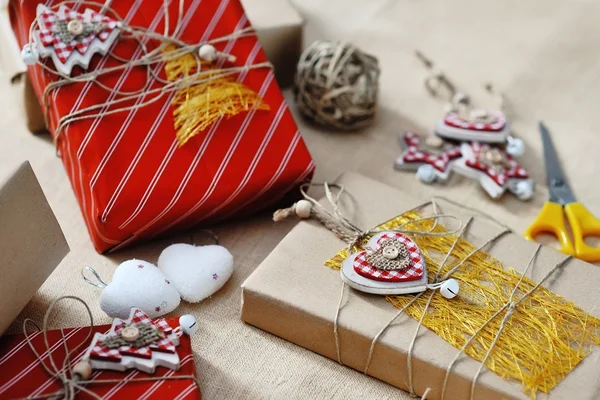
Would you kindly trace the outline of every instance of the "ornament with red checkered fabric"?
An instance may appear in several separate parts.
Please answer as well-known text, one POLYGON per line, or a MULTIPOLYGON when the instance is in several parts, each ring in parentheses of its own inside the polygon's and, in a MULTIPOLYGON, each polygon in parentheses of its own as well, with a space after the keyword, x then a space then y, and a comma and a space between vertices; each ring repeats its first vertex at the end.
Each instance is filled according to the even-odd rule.
POLYGON ((105 15, 87 8, 82 14, 62 4, 58 7, 49 8, 40 3, 37 8, 37 20, 39 29, 34 30, 34 46, 37 53, 44 58, 52 58, 56 71, 64 75, 70 75, 74 66, 79 65, 86 71, 94 54, 105 55, 117 39, 120 32, 121 23, 105 15))
POLYGON ((510 127, 507 121, 505 114, 499 110, 488 110, 477 108, 472 108, 467 104, 462 107, 455 105, 436 125, 435 131, 438 136, 451 140, 466 141, 476 141, 486 143, 505 143, 510 133, 510 127))
POLYGON ((438 137, 434 136, 427 137, 423 140, 418 134, 411 132, 400 133, 400 143, 404 150, 396 160, 395 164, 395 168, 401 170, 417 170, 417 177, 422 181, 426 183, 430 183, 437 180, 441 181, 445 181, 449 178, 452 168, 452 164, 461 157, 461 153, 460 146, 453 143, 447 142, 438 137))
POLYGON ((340 272, 342 280, 350 286, 360 291, 373 294, 390 295, 422 292, 427 289, 427 272, 424 258, 416 243, 404 234, 397 232, 381 232, 372 237, 362 251, 352 254, 344 261, 340 272))
POLYGON ((502 194, 508 190, 517 196, 520 200, 529 200, 533 196, 534 184, 528 173, 512 156, 508 154, 504 148, 487 144, 474 142, 470 143, 463 143, 461 147, 462 157, 454 166, 455 171, 460 174, 469 178, 477 180, 488 194, 495 199, 499 198, 502 194))
POLYGON ((179 368, 180 360, 175 347, 179 345, 179 338, 183 332, 190 334, 194 333, 195 319, 188 315, 180 317, 180 327, 174 329, 163 319, 152 320, 141 310, 137 308, 132 308, 128 320, 115 319, 108 333, 104 334, 96 333, 87 351, 84 356, 84 360, 88 360, 93 369, 107 369, 121 371, 131 368, 137 369, 150 374, 154 373, 156 366, 163 366, 175 370, 179 368), (194 320, 192 325, 189 320, 190 318, 194 320))

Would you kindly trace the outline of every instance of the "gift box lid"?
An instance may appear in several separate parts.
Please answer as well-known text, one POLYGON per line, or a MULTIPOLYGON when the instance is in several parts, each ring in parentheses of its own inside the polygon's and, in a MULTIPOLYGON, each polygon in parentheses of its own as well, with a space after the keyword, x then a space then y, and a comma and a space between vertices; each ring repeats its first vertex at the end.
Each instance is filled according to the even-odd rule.
POLYGON ((29 162, 24 162, 0 187, 0 254, 0 292, 4 302, 0 308, 0 335, 5 331, 69 251, 69 246, 38 182, 29 162))

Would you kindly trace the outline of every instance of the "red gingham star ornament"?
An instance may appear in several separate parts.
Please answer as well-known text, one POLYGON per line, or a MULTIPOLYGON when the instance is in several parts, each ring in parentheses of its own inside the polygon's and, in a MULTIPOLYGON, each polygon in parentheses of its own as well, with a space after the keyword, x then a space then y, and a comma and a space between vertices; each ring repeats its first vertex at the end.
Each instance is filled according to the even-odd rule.
POLYGON ((440 138, 433 136, 424 141, 418 134, 411 132, 400 133, 400 141, 404 150, 397 158, 395 164, 395 168, 401 170, 417 170, 417 178, 429 184, 435 180, 447 181, 452 170, 451 165, 461 157, 461 151, 459 146, 444 141, 440 138), (434 145, 427 144, 432 141, 434 145))
POLYGON ((51 57, 57 71, 65 75, 70 75, 74 65, 80 65, 85 71, 89 66, 92 56, 98 54, 105 55, 116 40, 120 32, 121 23, 91 9, 86 9, 82 14, 63 5, 56 10, 51 9, 40 3, 37 8, 37 20, 39 29, 34 31, 34 37, 39 55, 44 58, 51 57))
POLYGON ((497 199, 507 190, 513 193, 521 200, 529 200, 533 195, 533 191, 534 187, 533 182, 528 173, 518 162, 501 147, 493 146, 476 142, 470 143, 463 143, 461 148, 463 156, 454 166, 455 171, 460 174, 467 177, 478 180, 481 185, 484 189, 492 198, 497 199))
POLYGON ((127 320, 115 319, 108 333, 104 334, 96 333, 84 357, 88 361, 93 369, 107 369, 121 371, 131 368, 137 369, 147 373, 154 373, 156 366, 163 366, 175 370, 179 368, 180 359, 176 351, 181 333, 181 329, 172 329, 164 319, 151 320, 142 310, 132 307, 130 316, 127 320))
POLYGON ((389 295, 424 292, 427 288, 427 273, 425 260, 417 244, 404 234, 396 232, 382 232, 373 236, 366 245, 365 250, 352 254, 344 260, 340 273, 343 281, 355 289, 368 293, 389 295))

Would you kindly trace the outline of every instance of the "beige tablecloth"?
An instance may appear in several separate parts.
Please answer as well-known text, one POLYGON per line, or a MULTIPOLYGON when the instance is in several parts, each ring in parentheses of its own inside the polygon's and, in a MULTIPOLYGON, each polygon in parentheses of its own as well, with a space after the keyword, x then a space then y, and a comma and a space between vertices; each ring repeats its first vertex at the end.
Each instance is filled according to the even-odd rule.
MULTIPOLYGON (((490 213, 520 233, 537 213, 546 197, 540 142, 536 124, 540 118, 548 123, 576 195, 594 213, 600 216, 600 190, 597 186, 600 113, 600 57, 597 43, 600 36, 600 3, 590 0, 501 0, 495 1, 461 0, 452 1, 414 0, 294 0, 294 4, 306 19, 306 44, 317 38, 349 40, 380 59, 382 70, 379 119, 375 125, 362 133, 328 133, 301 122, 301 129, 317 164, 316 180, 334 179, 343 170, 353 170, 424 197, 443 195, 490 213), (425 186, 417 182, 412 174, 393 171, 392 165, 399 151, 397 135, 401 130, 429 131, 442 111, 445 102, 429 97, 421 84, 426 72, 412 53, 418 48, 434 60, 464 90, 472 94, 480 104, 493 104, 482 85, 491 81, 509 100, 515 133, 526 141, 527 152, 522 161, 540 183, 533 201, 524 204, 510 195, 497 202, 491 201, 475 183, 455 176, 446 186, 425 186)), ((294 224, 294 220, 275 225, 267 214, 245 221, 228 223, 214 229, 236 258, 235 274, 222 291, 197 306, 182 305, 178 311, 197 315, 201 327, 194 341, 198 372, 206 399, 257 398, 406 398, 405 393, 240 322, 240 285, 294 224)), ((23 160, 29 158, 72 249, 10 330, 16 331, 25 315, 40 321, 49 302, 60 295, 75 294, 90 303, 98 323, 110 322, 98 307, 99 291, 83 282, 78 271, 89 264, 108 280, 119 261, 133 257, 155 262, 160 250, 173 241, 187 241, 189 237, 173 237, 105 257, 94 252, 66 174, 48 136, 33 136, 25 129, 21 87, 9 85, 7 72, 0 69, 0 177, 8 174, 23 160)), ((56 327, 86 324, 82 314, 65 309, 53 322, 56 327)))

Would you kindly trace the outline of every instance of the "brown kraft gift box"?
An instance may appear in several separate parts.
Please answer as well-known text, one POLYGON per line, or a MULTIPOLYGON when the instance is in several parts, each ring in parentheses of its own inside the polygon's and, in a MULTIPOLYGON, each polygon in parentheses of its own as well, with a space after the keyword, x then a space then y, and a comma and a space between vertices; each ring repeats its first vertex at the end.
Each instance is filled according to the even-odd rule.
MULTIPOLYGON (((241 317, 243 321, 331 359, 337 361, 333 326, 342 284, 338 272, 322 264, 345 247, 344 243, 315 220, 299 222, 255 271, 243 284, 241 317)), ((363 294, 347 287, 339 316, 338 327, 342 363, 363 373, 372 339, 397 311, 383 296, 363 294)), ((371 228, 429 200, 417 199, 405 192, 353 173, 346 173, 338 179, 353 199, 344 201, 342 208, 347 216, 363 229, 371 228)), ((369 375, 408 391, 407 352, 418 322, 404 314, 393 322, 377 342, 369 368, 369 375)), ((459 350, 422 326, 411 355, 414 392, 421 397, 429 387, 428 399, 439 399, 447 367, 459 350)), ((555 293, 565 297, 596 317, 600 316, 600 292, 597 284, 600 280, 600 267, 573 259, 543 285, 555 293)), ((595 348, 579 365, 547 395, 538 392, 538 399, 600 399, 600 382, 597 378, 599 351, 595 348)), ((511 267, 522 272, 537 246, 512 232, 486 248, 487 252, 503 262, 504 268, 511 267)), ((477 381, 474 399, 529 399, 519 382, 504 379, 484 368, 477 381)), ((478 362, 463 354, 452 370, 446 390, 446 399, 469 399, 472 380, 479 366, 478 362)), ((544 247, 526 275, 538 283, 565 255, 544 247)), ((465 238, 478 247, 500 231, 497 225, 478 217, 472 224, 465 238)), ((453 214, 465 222, 472 213, 440 201, 445 213, 453 214)))
POLYGON ((46 199, 29 162, 25 162, 5 181, 0 178, 0 295, 3 303, 0 309, 0 337, 70 250, 61 229, 46 199))

